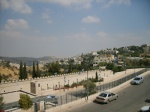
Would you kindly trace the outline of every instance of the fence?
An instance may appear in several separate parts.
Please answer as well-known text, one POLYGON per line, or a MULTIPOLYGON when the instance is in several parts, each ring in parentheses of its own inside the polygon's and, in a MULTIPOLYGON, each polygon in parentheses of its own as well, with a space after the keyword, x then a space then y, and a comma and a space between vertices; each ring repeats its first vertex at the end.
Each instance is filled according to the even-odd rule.
MULTIPOLYGON (((150 69, 144 69, 135 73, 133 73, 130 75, 124 77, 115 81, 114 81, 104 84, 96 86, 96 91, 99 92, 107 90, 115 87, 135 77, 136 76, 137 76, 149 70, 150 69)), ((88 97, 87 92, 84 88, 83 90, 77 91, 76 92, 68 93, 65 95, 59 96, 57 101, 58 101, 57 107, 58 106, 69 103, 70 102, 80 99, 84 98, 86 99, 88 97)), ((48 109, 47 107, 46 109, 48 109)))

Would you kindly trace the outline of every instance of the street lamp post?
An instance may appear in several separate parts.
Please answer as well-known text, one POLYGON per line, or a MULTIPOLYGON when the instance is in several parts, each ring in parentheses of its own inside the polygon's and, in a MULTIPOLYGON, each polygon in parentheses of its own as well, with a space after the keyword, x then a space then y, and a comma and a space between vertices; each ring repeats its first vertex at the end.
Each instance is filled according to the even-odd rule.
POLYGON ((65 92, 65 87, 66 77, 64 75, 64 90, 65 92))
POLYGON ((88 101, 88 96, 89 90, 87 87, 87 99, 88 101))
POLYGON ((58 82, 59 90, 60 88, 60 82, 58 82))
POLYGON ((88 79, 88 69, 87 71, 87 81, 88 79))

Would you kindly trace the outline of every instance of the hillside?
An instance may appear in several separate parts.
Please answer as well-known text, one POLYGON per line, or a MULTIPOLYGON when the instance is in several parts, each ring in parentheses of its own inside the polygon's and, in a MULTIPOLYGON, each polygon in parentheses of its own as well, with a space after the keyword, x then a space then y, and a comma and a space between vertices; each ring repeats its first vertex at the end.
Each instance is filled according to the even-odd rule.
POLYGON ((25 62, 27 66, 29 66, 33 64, 33 60, 35 62, 45 61, 44 62, 48 63, 56 61, 59 59, 61 59, 53 56, 47 56, 38 58, 26 57, 4 57, 0 56, 0 60, 10 61, 11 63, 15 63, 20 64, 20 62, 21 60, 24 64, 25 62))
MULTIPOLYGON (((11 67, 1 66, 0 64, 0 73, 2 77, 2 79, 6 81, 7 80, 18 80, 19 78, 19 69, 18 69, 15 67, 11 67)), ((28 78, 31 78, 31 72, 29 74, 29 70, 30 71, 32 71, 32 67, 27 67, 28 74, 28 78)))
POLYGON ((7 80, 18 79, 19 75, 17 74, 19 74, 19 70, 18 69, 14 67, 11 67, 7 68, 9 67, 0 66, 0 73, 5 80, 7 80))

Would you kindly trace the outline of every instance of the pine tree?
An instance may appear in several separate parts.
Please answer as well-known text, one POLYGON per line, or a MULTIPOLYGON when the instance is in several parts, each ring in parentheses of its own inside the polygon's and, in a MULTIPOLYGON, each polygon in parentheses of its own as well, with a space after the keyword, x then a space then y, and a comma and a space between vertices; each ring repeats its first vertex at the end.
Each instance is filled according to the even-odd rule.
POLYGON ((28 77, 26 67, 26 63, 24 63, 23 75, 23 79, 27 79, 28 77))
POLYGON ((37 77, 40 77, 39 70, 38 61, 37 64, 37 72, 36 73, 37 77))
POLYGON ((98 75, 96 70, 96 77, 95 78, 97 82, 98 80, 98 75))
POLYGON ((2 76, 0 72, 0 84, 2 81, 2 76))
POLYGON ((23 77, 23 70, 22 61, 20 62, 20 66, 19 79, 21 79, 22 81, 23 77))
POLYGON ((33 69, 32 78, 35 78, 36 77, 35 64, 33 60, 33 69))

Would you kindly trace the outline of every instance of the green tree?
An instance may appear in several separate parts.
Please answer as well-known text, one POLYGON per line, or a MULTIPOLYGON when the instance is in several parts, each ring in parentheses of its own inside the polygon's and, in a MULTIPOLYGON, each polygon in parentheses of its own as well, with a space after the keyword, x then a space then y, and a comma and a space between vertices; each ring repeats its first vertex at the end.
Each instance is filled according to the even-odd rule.
POLYGON ((95 78, 97 82, 98 80, 98 74, 96 70, 96 77, 95 78))
POLYGON ((100 61, 99 66, 106 66, 108 64, 105 62, 101 62, 100 61))
POLYGON ((140 52, 136 52, 138 51, 135 52, 130 55, 133 57, 139 57, 140 56, 140 52))
POLYGON ((36 73, 37 77, 40 77, 39 69, 38 62, 37 63, 37 72, 36 73))
POLYGON ((0 72, 0 84, 2 81, 2 76, 0 72))
POLYGON ((22 81, 23 77, 23 67, 22 62, 21 60, 20 65, 19 76, 19 80, 20 78, 22 81))
POLYGON ((114 68, 114 64, 113 63, 109 63, 106 65, 106 69, 111 70, 114 68))
POLYGON ((6 63, 6 67, 8 67, 9 69, 10 65, 10 61, 7 61, 6 63))
POLYGON ((86 71, 90 70, 93 65, 92 66, 92 62, 94 58, 95 57, 90 54, 88 54, 83 56, 82 55, 83 61, 81 63, 82 68, 86 71))
POLYGON ((38 77, 36 75, 35 67, 35 64, 33 60, 33 65, 32 78, 38 77))
POLYGON ((19 104, 20 106, 23 110, 27 110, 32 107, 33 103, 30 97, 26 94, 20 94, 19 104))
POLYGON ((4 103, 3 100, 3 96, 0 96, 0 110, 4 109, 3 108, 4 103))
POLYGON ((57 73, 58 75, 60 72, 60 66, 58 62, 55 62, 51 63, 48 67, 48 72, 51 74, 57 73))
POLYGON ((125 69, 121 66, 116 66, 112 69, 113 73, 119 72, 124 70, 125 69))
POLYGON ((94 90, 96 86, 97 85, 90 80, 87 80, 83 82, 83 87, 91 94, 93 91, 94 93, 94 90))
POLYGON ((26 67, 26 63, 24 63, 23 74, 23 79, 27 79, 28 77, 26 67))
POLYGON ((69 59, 68 62, 69 66, 68 71, 70 74, 73 70, 71 69, 73 68, 74 60, 73 59, 69 59))
POLYGON ((125 62, 127 67, 131 67, 132 65, 131 60, 126 58, 125 62))

